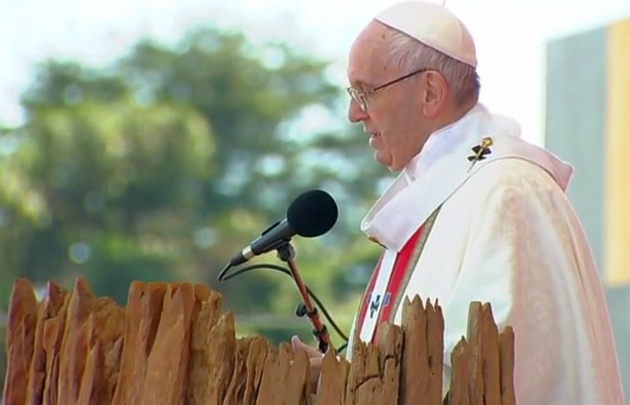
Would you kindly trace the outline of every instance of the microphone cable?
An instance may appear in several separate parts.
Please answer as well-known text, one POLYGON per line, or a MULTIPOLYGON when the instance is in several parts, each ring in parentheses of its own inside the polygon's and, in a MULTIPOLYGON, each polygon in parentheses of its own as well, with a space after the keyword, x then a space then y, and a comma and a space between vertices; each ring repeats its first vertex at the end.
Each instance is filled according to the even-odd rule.
MULTIPOLYGON (((244 273, 259 269, 264 269, 278 271, 292 277, 290 270, 284 267, 273 264, 262 263, 246 266, 233 271, 229 274, 226 275, 227 271, 221 271, 220 280, 225 281, 244 273)), ((330 324, 340 338, 341 337, 345 342, 335 351, 338 353, 346 349, 348 342, 348 338, 337 324, 315 293, 306 285, 305 285, 308 295, 314 300, 326 319, 330 324)), ((306 315, 306 308, 303 303, 300 303, 296 310, 296 315, 299 317, 306 315)))

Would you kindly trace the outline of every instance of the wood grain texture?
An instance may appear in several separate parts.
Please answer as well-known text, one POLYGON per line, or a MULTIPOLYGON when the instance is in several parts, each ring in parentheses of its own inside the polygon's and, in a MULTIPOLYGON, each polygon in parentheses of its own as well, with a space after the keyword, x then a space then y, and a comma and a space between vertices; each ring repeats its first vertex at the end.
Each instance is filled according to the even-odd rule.
POLYGON ((287 341, 275 347, 261 336, 236 337, 234 314, 222 311, 222 296, 206 286, 183 283, 131 283, 126 307, 120 307, 109 297, 95 297, 83 279, 78 278, 70 292, 50 282, 42 302, 37 302, 32 286, 25 280, 15 281, 10 303, 7 348, 9 363, 3 395, 5 405, 54 405, 137 405, 148 404, 181 405, 443 405, 515 405, 514 381, 514 331, 509 327, 499 335, 490 304, 470 303, 467 333, 450 354, 450 385, 447 397, 443 399, 444 345, 444 319, 439 303, 417 297, 404 299, 401 325, 379 324, 374 344, 354 341, 352 362, 330 349, 323 357, 317 395, 311 395, 309 360, 305 351, 294 352, 287 341))

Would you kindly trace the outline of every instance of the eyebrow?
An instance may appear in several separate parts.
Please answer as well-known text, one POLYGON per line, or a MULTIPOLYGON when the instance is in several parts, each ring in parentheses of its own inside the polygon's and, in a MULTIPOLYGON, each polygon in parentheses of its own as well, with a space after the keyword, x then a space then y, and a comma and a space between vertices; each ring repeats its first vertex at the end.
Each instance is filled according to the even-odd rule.
POLYGON ((371 84, 361 79, 356 79, 358 80, 354 80, 350 81, 350 86, 359 88, 364 89, 369 89, 374 88, 374 85, 371 84))

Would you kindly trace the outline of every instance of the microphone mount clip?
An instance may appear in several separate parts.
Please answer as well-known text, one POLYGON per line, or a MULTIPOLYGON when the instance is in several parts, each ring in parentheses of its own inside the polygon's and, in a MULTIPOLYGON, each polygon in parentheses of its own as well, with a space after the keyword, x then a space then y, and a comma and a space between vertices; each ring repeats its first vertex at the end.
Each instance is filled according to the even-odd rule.
POLYGON ((317 309, 312 303, 306 287, 300 276, 295 259, 295 250, 289 240, 285 240, 276 247, 278 259, 288 264, 290 272, 302 299, 302 303, 298 307, 295 313, 299 316, 307 315, 313 326, 313 335, 317 338, 319 350, 323 353, 327 351, 330 344, 330 338, 326 327, 321 321, 317 309))

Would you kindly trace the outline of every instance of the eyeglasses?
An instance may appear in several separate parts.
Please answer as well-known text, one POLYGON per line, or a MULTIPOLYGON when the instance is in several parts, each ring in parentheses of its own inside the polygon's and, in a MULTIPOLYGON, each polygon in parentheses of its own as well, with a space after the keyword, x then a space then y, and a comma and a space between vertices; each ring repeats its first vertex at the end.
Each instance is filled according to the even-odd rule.
POLYGON ((423 68, 417 70, 398 78, 376 87, 370 90, 364 91, 360 91, 352 87, 349 87, 346 89, 349 94, 357 103, 363 111, 367 111, 367 97, 387 87, 404 80, 417 74, 422 73, 428 70, 428 68, 423 68))

